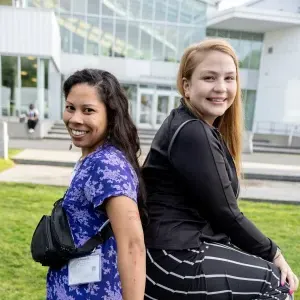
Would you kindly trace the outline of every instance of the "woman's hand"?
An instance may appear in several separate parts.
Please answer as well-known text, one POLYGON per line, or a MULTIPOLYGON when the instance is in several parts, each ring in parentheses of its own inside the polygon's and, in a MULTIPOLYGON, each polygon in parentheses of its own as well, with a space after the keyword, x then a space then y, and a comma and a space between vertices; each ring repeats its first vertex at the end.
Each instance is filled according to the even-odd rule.
POLYGON ((274 258, 273 263, 280 269, 281 273, 281 285, 284 285, 286 281, 289 283, 290 287, 290 294, 291 294, 297 290, 299 285, 299 280, 295 274, 292 271, 290 267, 281 253, 275 255, 275 260, 274 258))

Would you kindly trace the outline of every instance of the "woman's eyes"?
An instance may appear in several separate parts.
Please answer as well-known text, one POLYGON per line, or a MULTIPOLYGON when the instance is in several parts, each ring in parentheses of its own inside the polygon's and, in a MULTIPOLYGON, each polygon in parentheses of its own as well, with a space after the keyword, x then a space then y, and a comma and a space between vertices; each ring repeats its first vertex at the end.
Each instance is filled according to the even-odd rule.
MULTIPOLYGON (((207 76, 203 78, 205 81, 212 81, 216 80, 216 77, 212 76, 207 76)), ((235 80, 235 77, 233 76, 227 76, 229 77, 225 77, 226 82, 227 81, 230 81, 235 80)))
POLYGON ((74 110, 74 107, 69 105, 66 105, 65 109, 66 107, 66 110, 74 110))
MULTIPOLYGON (((74 106, 68 105, 66 105, 66 110, 70 111, 74 111, 76 110, 74 106)), ((94 112, 94 109, 88 108, 86 108, 82 111, 85 113, 90 113, 94 112)))
POLYGON ((86 108, 84 111, 84 112, 89 113, 95 112, 94 111, 94 110, 90 108, 86 108))

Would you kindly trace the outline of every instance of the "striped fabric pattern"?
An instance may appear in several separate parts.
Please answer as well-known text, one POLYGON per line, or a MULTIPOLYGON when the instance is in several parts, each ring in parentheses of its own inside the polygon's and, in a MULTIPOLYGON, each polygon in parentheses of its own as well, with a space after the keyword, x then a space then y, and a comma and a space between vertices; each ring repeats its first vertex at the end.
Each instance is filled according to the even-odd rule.
POLYGON ((160 300, 177 300, 181 299, 196 300, 229 300, 234 299, 245 300, 264 299, 287 300, 289 289, 288 283, 280 287, 280 275, 279 271, 275 265, 258 257, 246 253, 231 244, 221 244, 217 243, 203 242, 198 249, 192 249, 176 251, 153 249, 147 249, 147 277, 145 299, 160 300))

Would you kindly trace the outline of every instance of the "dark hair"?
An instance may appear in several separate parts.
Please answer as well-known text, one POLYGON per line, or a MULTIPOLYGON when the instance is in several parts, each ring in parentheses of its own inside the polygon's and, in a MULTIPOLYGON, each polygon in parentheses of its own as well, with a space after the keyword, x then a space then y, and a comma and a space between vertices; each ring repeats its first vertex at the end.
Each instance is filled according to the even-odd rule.
POLYGON ((134 124, 129 113, 129 109, 128 100, 119 82, 115 76, 106 71, 98 69, 82 69, 84 70, 77 71, 66 80, 63 86, 64 97, 67 98, 73 86, 85 83, 96 88, 101 99, 106 106, 108 123, 108 130, 107 128, 110 143, 119 149, 124 152, 125 156, 132 165, 138 177, 139 182, 138 195, 138 206, 143 223, 147 222, 147 215, 145 207, 145 189, 140 170, 138 159, 141 153, 140 144, 136 126, 134 124))

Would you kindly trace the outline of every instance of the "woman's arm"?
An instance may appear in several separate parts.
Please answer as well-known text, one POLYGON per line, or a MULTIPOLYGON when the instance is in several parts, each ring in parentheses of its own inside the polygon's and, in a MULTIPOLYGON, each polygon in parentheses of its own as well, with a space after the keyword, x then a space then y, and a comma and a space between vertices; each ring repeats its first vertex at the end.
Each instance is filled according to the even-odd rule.
POLYGON ((231 238, 232 243, 249 253, 257 255, 272 262, 275 255, 277 248, 276 244, 267 238, 252 222, 247 219, 239 209, 236 197, 232 188, 230 179, 228 175, 220 141, 200 122, 190 122, 183 127, 176 138, 171 149, 170 155, 171 163, 181 176, 183 181, 189 189, 194 198, 192 200, 194 205, 198 210, 201 216, 205 218, 216 232, 222 232, 227 234, 231 238))
POLYGON ((118 260, 118 268, 120 275, 122 288, 123 300, 140 300, 144 299, 146 272, 146 258, 143 231, 137 205, 134 201, 124 196, 116 196, 118 197, 113 197, 108 200, 106 206, 106 211, 110 220, 117 244, 118 260))

